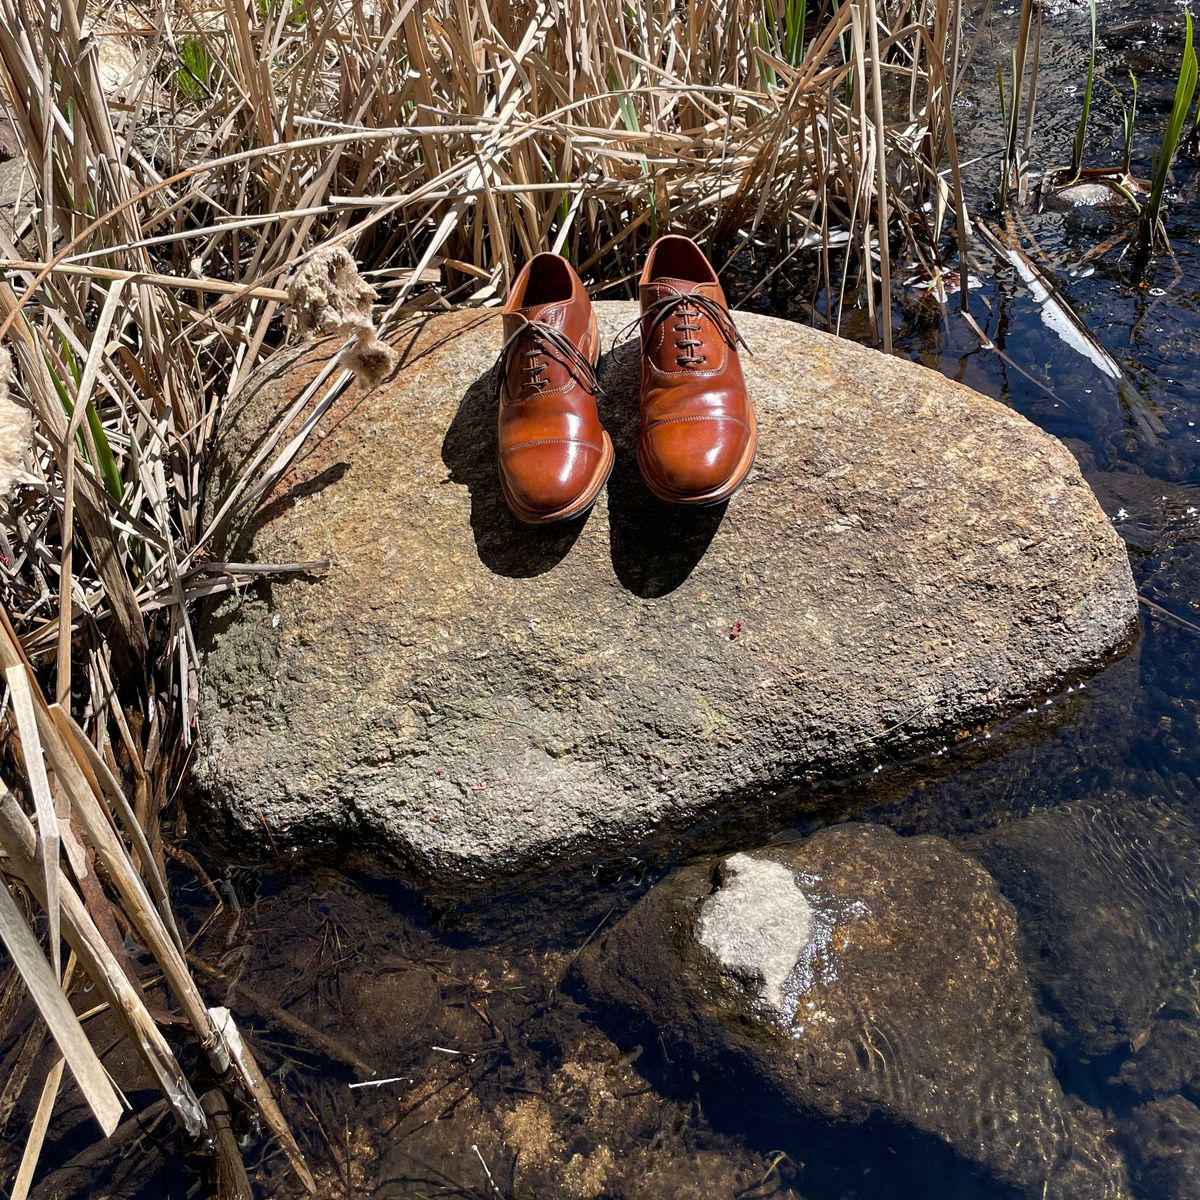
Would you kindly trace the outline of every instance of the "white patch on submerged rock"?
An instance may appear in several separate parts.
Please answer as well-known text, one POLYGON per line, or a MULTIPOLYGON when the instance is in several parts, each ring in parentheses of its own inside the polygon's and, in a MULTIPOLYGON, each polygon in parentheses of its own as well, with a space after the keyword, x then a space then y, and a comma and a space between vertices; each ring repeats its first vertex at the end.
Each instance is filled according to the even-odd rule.
POLYGON ((696 931, 697 941, 736 976, 761 982, 760 999, 781 1014, 785 1008, 784 988, 810 938, 814 919, 812 907, 798 884, 793 871, 779 863, 739 853, 727 858, 722 865, 724 876, 721 886, 702 905, 696 931))

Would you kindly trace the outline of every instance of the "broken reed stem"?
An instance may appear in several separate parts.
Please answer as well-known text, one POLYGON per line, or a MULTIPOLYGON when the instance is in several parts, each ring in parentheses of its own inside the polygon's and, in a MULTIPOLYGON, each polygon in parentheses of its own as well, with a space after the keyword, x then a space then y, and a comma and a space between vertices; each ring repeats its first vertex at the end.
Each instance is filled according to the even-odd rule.
POLYGON ((252 1053, 242 1037, 228 1009, 215 1006, 209 1013, 229 1049, 230 1055, 246 1088, 257 1103, 258 1110, 269 1129, 281 1146, 293 1172, 310 1195, 316 1195, 318 1188, 301 1151, 252 1053))
MULTIPOLYGON (((142 1000, 130 982, 122 964, 116 961, 71 882, 62 876, 59 883, 66 937, 87 973, 123 1024, 134 1045, 139 1048, 182 1128, 194 1139, 202 1138, 206 1126, 195 1094, 142 1000)), ((33 863, 34 829, 8 790, 0 795, 0 842, 8 856, 3 868, 21 878, 44 906, 47 902, 33 863)))
POLYGON ((56 1044, 71 1068, 74 1079, 105 1136, 110 1135, 119 1122, 122 1106, 102 1065, 60 987, 60 982, 44 955, 42 949, 7 887, 0 887, 0 939, 25 983, 56 1044))
MULTIPOLYGON (((86 840, 121 899, 124 912, 182 1006, 218 1080, 234 1073, 277 1138, 307 1192, 316 1190, 302 1156, 227 1010, 209 1011, 189 972, 174 926, 164 922, 103 804, 105 791, 120 791, 107 769, 97 770, 95 751, 77 746, 76 727, 64 711, 48 704, 27 673, 29 668, 6 615, 0 608, 0 662, 5 663, 12 705, 24 691, 29 699, 22 732, 22 749, 27 772, 35 761, 52 771, 86 840)), ((22 881, 59 925, 75 955, 138 1049, 186 1135, 195 1143, 213 1132, 209 1118, 145 1004, 58 861, 58 838, 54 841, 53 881, 44 878, 48 827, 58 833, 60 818, 52 806, 48 824, 40 814, 36 830, 10 790, 0 791, 0 867, 22 881)), ((0 887, 0 935, 63 1052, 65 1059, 106 1135, 115 1129, 120 1110, 114 1093, 34 936, 22 920, 6 887, 0 887)), ((25 1161, 35 1160, 56 1086, 38 1106, 44 1120, 33 1127, 25 1161)), ((76 877, 90 870, 86 857, 71 863, 76 877)), ((131 816, 127 803, 121 804, 127 824, 131 816)), ((151 861, 143 839, 142 855, 151 861)), ((62 841, 74 843, 74 833, 62 841)))
POLYGON ((209 278, 192 278, 160 274, 155 272, 138 272, 100 266, 67 263, 51 264, 18 259, 0 259, 0 270, 43 273, 48 272, 102 280, 142 283, 177 290, 186 290, 251 299, 260 299, 286 303, 288 296, 287 290, 257 285, 247 285, 209 278))
POLYGON ((56 1058, 46 1075, 15 1179, 12 1186, 11 1200, 27 1200, 59 1090, 66 1063, 61 1056, 56 1058))

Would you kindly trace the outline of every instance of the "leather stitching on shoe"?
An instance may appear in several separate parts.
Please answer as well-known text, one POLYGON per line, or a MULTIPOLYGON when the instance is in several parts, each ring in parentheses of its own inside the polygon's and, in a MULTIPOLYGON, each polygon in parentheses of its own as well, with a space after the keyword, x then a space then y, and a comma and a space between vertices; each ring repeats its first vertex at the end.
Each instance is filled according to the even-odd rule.
POLYGON ((665 426, 680 423, 706 421, 720 421, 736 423, 749 430, 749 423, 735 416, 722 414, 699 414, 695 415, 666 418, 654 421, 647 425, 647 431, 665 426))
POLYGON ((604 449, 591 442, 579 439, 569 438, 545 438, 521 442, 504 448, 500 451, 501 455, 509 454, 516 450, 540 446, 560 444, 565 445, 577 445, 592 449, 603 455, 604 449))

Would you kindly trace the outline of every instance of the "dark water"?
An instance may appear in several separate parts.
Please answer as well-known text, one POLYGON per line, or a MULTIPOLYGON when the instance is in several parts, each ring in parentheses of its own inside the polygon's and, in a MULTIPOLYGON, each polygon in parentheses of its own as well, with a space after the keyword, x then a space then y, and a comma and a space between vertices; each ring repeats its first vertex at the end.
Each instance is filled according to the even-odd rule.
MULTIPOLYGON (((1200 1101, 1200 980, 1197 975, 1200 730, 1200 360, 1198 162, 1185 159, 1176 170, 1169 225, 1174 256, 1160 255, 1141 279, 1120 249, 1088 258, 1125 220, 1118 211, 1026 211, 1028 227, 1065 296, 1127 373, 1120 386, 1056 337, 1010 266, 979 250, 971 310, 1002 353, 984 349, 964 322, 903 280, 895 298, 896 350, 1006 403, 1069 444, 1130 550, 1144 607, 1139 642, 1124 659, 1093 681, 981 738, 869 778, 831 785, 799 825, 800 798, 781 798, 753 830, 713 835, 706 850, 794 837, 824 823, 851 818, 885 823, 903 834, 938 833, 983 854, 1023 916, 1026 959, 1046 1018, 1045 1036, 1065 1089, 1093 1109, 1127 1156, 1138 1200, 1168 1200, 1194 1194, 1153 1155, 1155 1140, 1135 1113, 1151 1097, 1200 1101), (988 837, 1021 821, 1036 821, 1032 865, 989 847, 988 837), (1096 1035, 1085 1053, 1069 1031, 1091 1021, 1096 1035)), ((212 874, 222 909, 186 864, 174 865, 176 895, 199 957, 222 975, 209 981, 209 998, 237 1010, 328 1195, 393 1197, 908 1197, 1001 1199, 1006 1193, 902 1161, 879 1140, 827 1143, 801 1129, 785 1143, 711 1107, 704 1089, 660 1082, 656 1050, 597 1027, 563 982, 580 947, 690 850, 607 863, 477 907, 432 914, 387 881, 320 871, 223 870, 192 845, 212 874)), ((1135 173, 1144 175, 1174 87, 1163 68, 1183 39, 1181 9, 1160 5, 1101 9, 1101 72, 1120 83, 1132 68, 1141 82, 1135 173)), ((1087 50, 1087 11, 1067 6, 1046 16, 1036 163, 1068 160, 1087 50)), ((55 1178, 56 1195, 204 1195, 211 1184, 173 1156, 164 1129, 148 1131, 137 1155, 110 1154, 55 1178)), ((996 11, 958 114, 974 207, 986 212, 999 143, 993 68, 1014 15, 996 11)), ((1120 150, 1119 105, 1098 84, 1088 162, 1114 162, 1120 150)), ((52 1130, 46 1162, 60 1167, 85 1150, 92 1130, 68 1102, 52 1130)), ((276 1147, 248 1136, 249 1154, 264 1195, 298 1195, 276 1147)), ((813 283, 801 265, 773 295, 748 302, 790 316, 806 311, 813 283)), ((846 313, 843 333, 873 340, 862 313, 846 313)), ((116 1049, 108 1061, 116 1074, 132 1069, 116 1049)))

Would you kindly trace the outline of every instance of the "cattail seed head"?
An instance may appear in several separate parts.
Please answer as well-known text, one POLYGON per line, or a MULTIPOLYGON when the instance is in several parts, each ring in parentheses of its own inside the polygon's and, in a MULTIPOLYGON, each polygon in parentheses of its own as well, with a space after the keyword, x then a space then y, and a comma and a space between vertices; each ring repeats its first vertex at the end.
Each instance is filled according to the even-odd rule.
POLYGON ((319 248, 298 270, 288 284, 292 330, 302 338, 331 334, 345 336, 349 339, 338 355, 339 363, 353 372, 363 387, 372 388, 384 380, 396 366, 396 352, 378 337, 372 316, 372 307, 377 298, 377 291, 361 278, 354 260, 342 246, 319 248))

